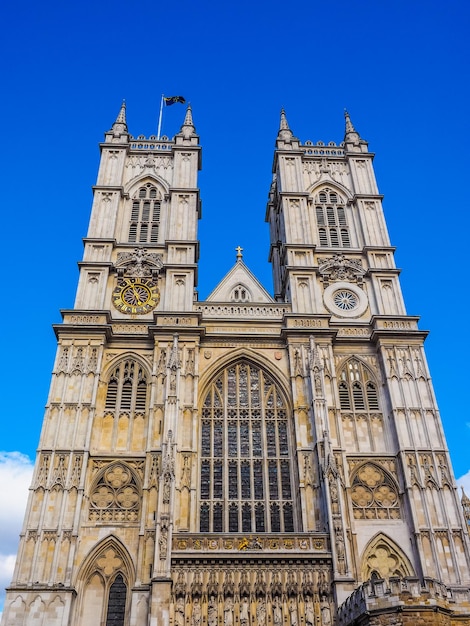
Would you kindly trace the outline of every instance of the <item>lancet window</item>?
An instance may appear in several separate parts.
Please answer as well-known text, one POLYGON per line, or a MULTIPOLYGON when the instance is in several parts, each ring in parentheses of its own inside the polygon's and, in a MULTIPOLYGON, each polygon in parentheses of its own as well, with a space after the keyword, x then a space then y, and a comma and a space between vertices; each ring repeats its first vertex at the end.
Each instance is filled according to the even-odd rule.
POLYGON ((368 369, 362 363, 355 359, 350 359, 343 368, 340 373, 338 386, 340 405, 340 409, 354 412, 361 411, 379 411, 379 405, 377 387, 368 369))
POLYGON ((327 189, 318 194, 316 201, 316 214, 320 246, 333 247, 350 247, 350 235, 346 215, 345 208, 338 194, 327 189))
POLYGON ((161 206, 161 197, 160 193, 154 185, 147 183, 146 185, 139 188, 132 200, 131 217, 129 231, 129 242, 144 243, 157 243, 159 231, 161 206))
POLYGON ((290 443, 290 438, 287 407, 279 386, 264 370, 248 362, 242 361, 225 369, 211 385, 205 396, 202 409, 200 487, 200 532, 293 532, 296 528, 296 518, 293 506, 294 488, 292 459, 294 455, 290 443))
POLYGON ((147 377, 146 373, 140 364, 134 361, 129 359, 118 364, 112 373, 108 385, 104 411, 109 412, 141 414, 145 412, 147 401, 147 377))
POLYGON ((119 573, 110 587, 109 591, 107 613, 106 622, 106 626, 124 626, 127 589, 123 576, 119 573))

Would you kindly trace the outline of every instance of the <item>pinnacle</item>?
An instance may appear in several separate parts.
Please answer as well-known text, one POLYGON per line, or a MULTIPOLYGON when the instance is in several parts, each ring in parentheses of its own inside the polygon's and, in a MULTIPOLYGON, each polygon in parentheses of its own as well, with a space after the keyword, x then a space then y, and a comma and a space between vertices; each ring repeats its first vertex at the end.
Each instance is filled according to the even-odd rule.
POLYGON ((282 108, 280 115, 280 123, 278 135, 279 139, 287 140, 291 139, 293 135, 291 130, 290 130, 286 115, 284 108, 282 108))
POLYGON ((286 115, 284 108, 281 109, 280 118, 280 130, 289 130, 289 127, 286 115))
POLYGON ((348 111, 345 109, 344 113, 345 119, 345 141, 351 141, 353 142, 362 141, 362 140, 359 134, 356 130, 352 122, 348 111))
POLYGON ((181 127, 180 132, 183 136, 183 137, 188 138, 196 134, 196 130, 194 124, 192 114, 192 109, 190 104, 188 104, 186 112, 184 121, 181 127))
POLYGON ((123 100, 119 113, 112 127, 113 132, 127 133, 126 110, 126 104, 125 100, 123 100))

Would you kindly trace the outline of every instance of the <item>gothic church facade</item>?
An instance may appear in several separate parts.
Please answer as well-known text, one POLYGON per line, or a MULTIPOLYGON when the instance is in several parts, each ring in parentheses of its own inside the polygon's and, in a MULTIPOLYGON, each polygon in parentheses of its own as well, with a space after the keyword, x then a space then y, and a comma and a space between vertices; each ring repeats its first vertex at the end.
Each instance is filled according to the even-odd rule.
POLYGON ((190 107, 180 131, 173 139, 129 135, 124 105, 101 147, 102 154, 74 308, 63 312, 63 323, 55 327, 58 349, 14 576, 7 593, 2 625, 11 626, 300 626, 371 624, 470 625, 470 545, 423 348, 425 334, 405 309, 368 146, 346 116, 345 138, 342 144, 299 143, 281 112, 266 214, 270 229, 274 295, 269 294, 245 265, 239 249, 234 266, 204 302, 196 299, 200 202, 197 178, 202 158, 190 107))

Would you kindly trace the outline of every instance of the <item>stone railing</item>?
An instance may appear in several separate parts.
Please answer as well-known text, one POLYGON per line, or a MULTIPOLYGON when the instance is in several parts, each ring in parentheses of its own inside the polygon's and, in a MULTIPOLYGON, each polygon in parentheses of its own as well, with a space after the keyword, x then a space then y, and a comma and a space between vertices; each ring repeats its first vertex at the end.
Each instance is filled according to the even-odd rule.
MULTIPOLYGON (((436 580, 427 578, 422 583, 419 579, 408 577, 404 578, 392 577, 388 580, 368 581, 356 589, 338 609, 337 615, 339 626, 346 626, 352 623, 361 616, 377 612, 383 614, 394 613, 398 610, 402 611, 406 608, 415 608, 420 607, 420 611, 435 611, 438 606, 446 611, 470 613, 470 592, 468 588, 448 587, 436 580)), ((422 623, 427 624, 427 620, 422 623)))
POLYGON ((329 142, 326 146, 323 142, 318 142, 314 145, 313 142, 308 141, 301 145, 299 149, 307 155, 318 156, 324 157, 325 156, 333 156, 335 157, 344 155, 344 145, 337 145, 333 142, 329 142))
POLYGON ((130 148, 133 150, 138 150, 167 151, 171 150, 174 145, 173 141, 168 139, 166 136, 159 138, 153 135, 148 138, 141 135, 136 138, 130 135, 130 148))
POLYGON ((257 304, 253 303, 241 304, 237 303, 232 304, 220 305, 204 304, 195 304, 195 311, 201 312, 204 318, 225 318, 229 319, 250 318, 260 318, 277 319, 281 320, 284 314, 290 312, 290 306, 274 304, 257 304))

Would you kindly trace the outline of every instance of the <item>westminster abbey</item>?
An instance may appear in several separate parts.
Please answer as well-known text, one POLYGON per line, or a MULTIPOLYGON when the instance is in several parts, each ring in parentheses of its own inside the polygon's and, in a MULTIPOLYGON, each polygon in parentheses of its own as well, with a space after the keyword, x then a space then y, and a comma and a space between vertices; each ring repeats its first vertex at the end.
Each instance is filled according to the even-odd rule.
POLYGON ((175 138, 129 135, 124 104, 101 146, 101 160, 73 310, 63 310, 63 322, 55 327, 58 348, 15 571, 7 591, 3 626, 470 626, 470 544, 423 348, 426 334, 406 311, 368 147, 346 113, 344 143, 299 142, 281 111, 267 206, 274 293, 270 295, 246 265, 239 248, 232 269, 203 302, 197 299, 200 143, 189 106, 175 138))

